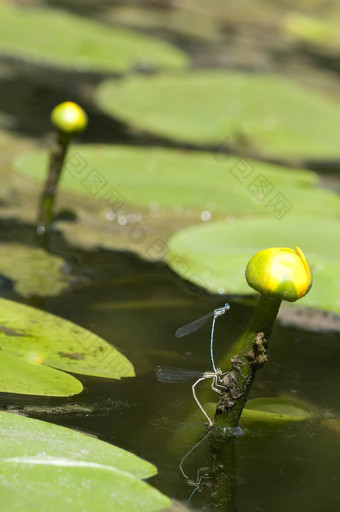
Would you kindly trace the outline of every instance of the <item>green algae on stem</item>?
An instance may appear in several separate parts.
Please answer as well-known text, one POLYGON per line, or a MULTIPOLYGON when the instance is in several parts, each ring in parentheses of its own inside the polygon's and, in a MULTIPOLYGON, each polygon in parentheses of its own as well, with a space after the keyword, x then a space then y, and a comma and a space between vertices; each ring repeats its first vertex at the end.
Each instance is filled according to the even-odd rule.
POLYGON ((259 368, 263 367, 267 360, 267 350, 268 344, 276 317, 281 303, 280 299, 261 295, 249 327, 242 339, 242 347, 240 353, 232 358, 232 369, 225 377, 226 392, 223 393, 220 400, 217 405, 215 419, 215 425, 228 428, 236 428, 237 426, 248 396, 257 371, 259 368))
POLYGON ((50 158, 48 175, 44 187, 40 200, 37 227, 38 234, 43 234, 46 230, 46 228, 51 221, 53 216, 53 210, 58 184, 60 177, 62 168, 66 155, 71 135, 61 132, 59 132, 57 140, 53 145, 50 151, 50 158))

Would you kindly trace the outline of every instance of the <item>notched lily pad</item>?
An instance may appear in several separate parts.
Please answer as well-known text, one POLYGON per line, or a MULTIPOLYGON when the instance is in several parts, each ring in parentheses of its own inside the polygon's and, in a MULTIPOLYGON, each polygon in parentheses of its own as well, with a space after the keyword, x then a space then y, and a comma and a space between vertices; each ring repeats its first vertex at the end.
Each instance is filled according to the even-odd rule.
MULTIPOLYGON (((0 299, 0 315, 1 319, 0 340, 0 355, 4 352, 22 359, 37 368, 41 365, 80 374, 116 379, 134 376, 134 370, 132 364, 119 351, 95 334, 66 320, 40 310, 4 299, 0 299)), ((25 387, 21 392, 25 393, 25 387)))
POLYGON ((178 48, 170 44, 145 35, 139 34, 130 30, 112 26, 57 10, 15 6, 11 3, 1 2, 0 7, 0 52, 5 55, 15 57, 47 66, 59 66, 79 71, 114 72, 121 73, 135 66, 141 66, 154 68, 163 67, 171 67, 180 68, 186 66, 189 61, 188 57, 178 48))
POLYGON ((64 272, 65 263, 60 257, 48 253, 42 249, 15 243, 0 243, 0 274, 10 279, 14 282, 14 287, 16 292, 24 297, 35 296, 44 296, 57 295, 67 288, 72 280, 73 276, 64 272))

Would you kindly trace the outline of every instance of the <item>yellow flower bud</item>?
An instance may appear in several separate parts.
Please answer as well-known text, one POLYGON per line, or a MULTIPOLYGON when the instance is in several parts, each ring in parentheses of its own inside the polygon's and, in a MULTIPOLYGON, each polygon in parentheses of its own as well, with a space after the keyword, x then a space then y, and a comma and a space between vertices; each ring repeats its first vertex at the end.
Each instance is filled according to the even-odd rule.
POLYGON ((52 110, 51 115, 51 122, 61 131, 70 135, 80 133, 85 130, 87 126, 88 120, 87 116, 85 112, 80 106, 73 102, 65 102, 58 105, 52 110))
POLYGON ((312 277, 309 265, 301 249, 296 246, 296 251, 288 248, 271 248, 260 251, 253 256, 248 263, 246 270, 246 278, 249 285, 262 294, 272 296, 282 300, 293 302, 302 297, 309 291, 312 285, 312 277))

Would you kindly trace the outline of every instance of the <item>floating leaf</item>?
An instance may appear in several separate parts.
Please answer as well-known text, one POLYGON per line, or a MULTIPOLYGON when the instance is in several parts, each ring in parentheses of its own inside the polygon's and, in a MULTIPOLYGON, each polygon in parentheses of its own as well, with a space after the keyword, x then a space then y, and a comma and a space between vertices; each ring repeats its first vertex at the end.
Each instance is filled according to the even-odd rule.
POLYGON ((288 215, 280 220, 263 218, 211 223, 189 227, 178 232, 170 240, 168 244, 170 251, 167 255, 170 266, 186 279, 197 282, 197 274, 200 278, 201 286, 205 286, 211 293, 252 294, 253 290, 247 285, 244 274, 246 266, 251 256, 261 249, 269 247, 289 247, 293 248, 297 245, 302 248, 312 268, 314 281, 311 291, 299 301, 299 305, 316 307, 338 313, 340 312, 340 257, 339 220, 316 217, 297 217, 293 215, 288 215))
POLYGON ((136 65, 152 67, 182 67, 188 65, 188 58, 181 50, 170 44, 123 28, 111 27, 106 24, 51 9, 20 8, 3 1, 0 5, 0 50, 3 54, 51 66, 60 66, 81 71, 117 72, 121 73, 136 65))
POLYGON ((23 512, 33 510, 54 511, 59 508, 66 511, 79 512, 91 512, 95 502, 97 510, 106 511, 118 510, 122 512, 153 512, 170 506, 170 500, 158 491, 139 479, 150 477, 156 473, 156 468, 151 464, 128 452, 112 445, 66 428, 8 413, 0 412, 1 451, 0 460, 2 505, 4 509, 23 512))
POLYGON ((98 86, 95 96, 96 102, 105 112, 138 128, 172 140, 200 145, 205 144, 217 145, 223 141, 235 148, 242 147, 250 154, 282 159, 293 158, 339 158, 340 154, 337 132, 340 121, 340 105, 325 98, 316 92, 302 87, 295 83, 279 76, 229 71, 205 71, 194 71, 189 74, 163 74, 150 77, 130 77, 120 83, 109 79, 98 86))
POLYGON ((270 398, 256 398, 248 401, 247 405, 242 413, 241 420, 241 426, 248 426, 254 423, 263 423, 278 424, 296 421, 302 421, 311 419, 313 415, 313 411, 305 404, 299 401, 290 399, 270 398))
POLYGON ((35 295, 40 296, 57 295, 68 285, 73 277, 62 272, 62 268, 65 263, 60 257, 48 253, 42 249, 15 243, 0 243, 0 274, 14 281, 16 292, 25 297, 35 295))
MULTIPOLYGON (((308 171, 294 169, 290 170, 277 165, 231 157, 225 162, 216 161, 210 153, 196 153, 156 148, 148 149, 123 146, 87 145, 74 146, 65 166, 60 187, 90 197, 95 196, 96 200, 108 208, 122 204, 126 201, 135 205, 148 206, 152 203, 156 203, 158 209, 167 208, 193 208, 200 212, 243 214, 250 213, 273 215, 273 208, 268 207, 269 201, 274 199, 278 193, 287 198, 289 205, 296 211, 303 213, 311 213, 317 209, 320 215, 333 214, 340 214, 340 200, 338 195, 330 191, 313 188, 317 180, 316 175, 308 171), (91 179, 94 172, 98 174, 104 186, 98 191, 94 190, 91 179), (261 190, 261 180, 265 181, 266 201, 259 200, 256 190, 261 190), (249 178, 240 177, 245 168, 249 178)), ((26 175, 33 177, 41 183, 46 174, 47 153, 39 151, 34 153, 19 156, 14 162, 15 168, 26 175)))
POLYGON ((78 394, 84 389, 80 381, 64 372, 39 364, 35 364, 15 355, 12 355, 4 350, 0 350, 0 392, 14 393, 41 396, 54 396, 63 397, 78 394))
POLYGON ((117 350, 95 334, 66 320, 40 310, 4 299, 0 299, 0 349, 34 364, 42 364, 63 370, 79 374, 96 376, 117 379, 134 376, 133 365, 117 350))
MULTIPOLYGON (((296 399, 263 397, 249 400, 246 406, 243 410, 240 422, 240 427, 249 427, 256 423, 260 423, 279 424, 296 421, 302 421, 311 419, 315 413, 308 405, 296 399)), ((213 418, 216 410, 216 403, 212 402, 204 403, 204 407, 208 414, 213 418)))
MULTIPOLYGON (((254 429, 261 424, 267 424, 271 426, 294 422, 298 422, 312 419, 315 415, 315 411, 310 406, 299 400, 287 398, 270 398, 264 397, 249 400, 241 415, 240 424, 241 428, 250 428, 254 429)), ((202 428, 206 420, 196 406, 192 404, 185 417, 178 424, 167 448, 173 454, 179 457, 184 455, 185 451, 192 447, 195 439, 197 440, 202 434, 202 428)), ((209 417, 213 419, 215 415, 217 402, 202 402, 202 404, 209 417)))

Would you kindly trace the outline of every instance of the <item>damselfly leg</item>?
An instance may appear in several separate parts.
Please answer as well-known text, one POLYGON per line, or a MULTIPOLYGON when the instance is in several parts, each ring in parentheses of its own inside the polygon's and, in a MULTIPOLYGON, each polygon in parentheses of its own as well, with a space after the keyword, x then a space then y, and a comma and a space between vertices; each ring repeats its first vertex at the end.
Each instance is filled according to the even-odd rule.
POLYGON ((203 438, 193 445, 183 457, 179 465, 180 470, 182 474, 185 478, 188 485, 194 487, 194 488, 188 499, 189 503, 196 491, 201 492, 204 485, 208 485, 209 481, 212 477, 207 473, 210 471, 210 467, 206 466, 198 468, 196 474, 196 478, 195 480, 189 477, 185 472, 183 468, 184 463, 189 456, 206 440, 210 433, 209 431, 203 438))
POLYGON ((208 415, 198 399, 196 393, 196 387, 198 383, 204 380, 211 378, 212 380, 211 389, 217 393, 222 394, 222 391, 218 387, 226 389, 223 383, 222 378, 225 374, 220 370, 222 369, 218 369, 214 372, 204 372, 203 376, 200 378, 193 384, 192 389, 193 396, 199 408, 207 419, 209 427, 213 427, 213 422, 208 415))
POLYGON ((210 418, 198 399, 196 392, 196 386, 202 381, 208 379, 212 379, 211 389, 217 393, 222 394, 221 389, 226 389, 223 383, 223 376, 227 373, 222 373, 221 369, 217 369, 216 372, 206 371, 208 372, 200 372, 170 367, 160 366, 156 366, 156 376, 158 381, 165 383, 183 382, 195 378, 197 379, 192 386, 192 393, 195 401, 208 422, 209 427, 213 426, 213 422, 210 418))

